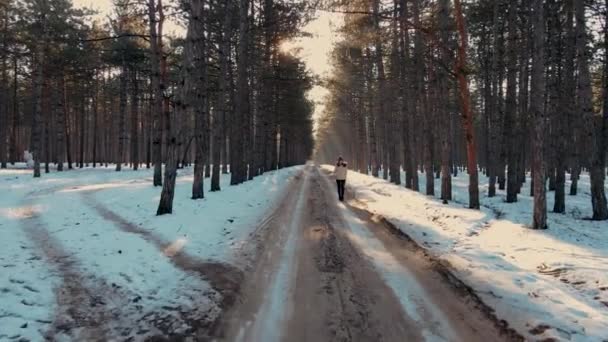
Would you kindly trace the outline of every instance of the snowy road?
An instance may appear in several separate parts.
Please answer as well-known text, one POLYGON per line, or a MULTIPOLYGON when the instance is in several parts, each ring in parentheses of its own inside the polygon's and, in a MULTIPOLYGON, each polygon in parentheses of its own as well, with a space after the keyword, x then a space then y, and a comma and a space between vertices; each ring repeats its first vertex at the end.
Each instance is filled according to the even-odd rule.
POLYGON ((335 199, 333 181, 316 166, 308 165, 287 190, 281 203, 263 226, 259 237, 260 249, 246 276, 235 305, 224 314, 217 333, 217 340, 238 341, 495 341, 514 339, 502 334, 500 329, 477 306, 476 302, 447 282, 430 261, 406 239, 395 234, 368 214, 348 205, 349 195, 344 205, 335 199))
MULTIPOLYGON (((335 183, 326 170, 312 164, 271 172, 241 186, 228 187, 229 175, 222 178, 223 192, 210 193, 204 201, 189 201, 192 177, 190 170, 183 170, 177 182, 176 215, 153 216, 159 190, 150 185, 150 171, 116 173, 110 169, 89 169, 52 174, 38 181, 18 171, 7 171, 0 181, 0 189, 13 195, 0 198, 0 240, 6 241, 0 252, 0 268, 9 271, 0 281, 0 341, 11 340, 127 340, 260 341, 482 341, 519 340, 464 285, 454 280, 444 267, 398 231, 360 205, 363 199, 367 205, 383 203, 376 197, 364 196, 359 185, 342 204, 336 200, 335 183)), ((421 215, 413 200, 402 200, 401 210, 409 219, 421 215)), ((356 188, 359 175, 351 173, 350 185, 356 188)), ((362 188, 377 191, 372 184, 362 188)), ((497 281, 486 276, 483 281, 497 281)))

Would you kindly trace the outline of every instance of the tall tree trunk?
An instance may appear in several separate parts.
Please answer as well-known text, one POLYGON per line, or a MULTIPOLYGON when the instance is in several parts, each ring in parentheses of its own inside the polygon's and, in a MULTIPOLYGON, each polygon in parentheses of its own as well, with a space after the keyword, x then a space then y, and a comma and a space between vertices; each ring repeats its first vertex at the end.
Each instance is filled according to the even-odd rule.
POLYGON ((152 86, 149 86, 148 91, 149 96, 148 100, 146 104, 147 108, 145 128, 146 134, 145 150, 146 156, 146 168, 150 169, 152 165, 152 136, 154 135, 152 121, 153 123, 153 111, 154 103, 153 96, 154 90, 153 92, 152 86))
MULTIPOLYGON (((211 149, 213 137, 212 128, 211 102, 210 91, 209 87, 206 87, 205 91, 207 100, 205 104, 205 108, 207 113, 206 120, 206 137, 205 164, 205 178, 211 178, 211 163, 213 156, 211 155, 212 151, 211 149)), ((209 79, 208 67, 205 71, 205 76, 209 79)))
POLYGON ((454 0, 456 16, 456 23, 460 38, 458 50, 458 55, 455 72, 459 83, 459 95, 462 111, 462 116, 465 135, 467 155, 467 165, 469 176, 469 208, 476 209, 480 208, 479 198, 478 177, 476 149, 473 121, 473 112, 472 112, 469 86, 466 73, 467 72, 466 55, 468 40, 461 4, 460 0, 454 0))
POLYGON ((8 14, 6 9, 5 11, 3 21, 4 22, 3 35, 3 51, 0 56, 1 61, 0 64, 1 69, 0 100, 0 168, 7 168, 8 140, 7 142, 8 132, 9 115, 8 102, 8 83, 9 85, 7 67, 8 69, 6 52, 8 47, 7 43, 8 19, 8 14))
POLYGON ((196 90, 194 104, 195 126, 195 161, 192 191, 192 199, 199 199, 204 198, 204 176, 208 138, 207 133, 208 114, 207 109, 207 69, 206 42, 204 33, 206 17, 204 6, 204 0, 191 0, 191 16, 190 24, 192 27, 192 48, 194 56, 193 62, 196 76, 196 90))
POLYGON ((521 192, 521 186, 526 183, 526 173, 530 150, 527 146, 531 146, 530 142, 531 138, 531 119, 529 113, 529 95, 530 69, 529 64, 531 53, 531 43, 530 12, 530 2, 522 3, 522 8, 520 16, 520 30, 523 41, 520 48, 520 73, 519 98, 519 116, 520 120, 518 132, 517 145, 519 149, 520 162, 518 166, 519 180, 519 192, 521 192))
POLYGON ((78 130, 79 132, 79 168, 84 168, 84 164, 86 145, 86 132, 87 110, 87 106, 86 104, 87 100, 87 96, 85 91, 81 96, 79 107, 79 116, 80 120, 79 122, 80 126, 78 130))
MULTIPOLYGON (((444 68, 440 67, 438 71, 440 95, 443 100, 438 104, 440 112, 441 123, 439 123, 441 134, 441 199, 446 203, 452 199, 450 161, 451 148, 450 125, 444 124, 451 121, 450 104, 449 76, 444 68)), ((446 66, 450 65, 452 57, 449 51, 450 16, 449 0, 439 0, 439 23, 441 34, 441 42, 444 47, 441 52, 442 63, 446 66)))
POLYGON ((413 78, 414 72, 410 51, 410 35, 407 29, 408 19, 409 13, 406 0, 400 0, 400 6, 402 13, 402 19, 400 22, 401 40, 402 71, 402 79, 404 96, 403 105, 405 115, 404 122, 404 159, 406 178, 406 187, 418 192, 418 176, 416 168, 415 143, 415 103, 415 83, 413 78), (407 78, 408 76, 412 79, 407 78))
POLYGON ((43 107, 42 102, 44 83, 44 66, 46 47, 46 24, 47 0, 41 0, 38 19, 42 29, 41 39, 36 45, 35 60, 35 70, 33 78, 33 93, 34 111, 32 119, 31 140, 30 144, 34 160, 34 168, 33 175, 36 179, 41 176, 40 169, 40 161, 42 153, 42 129, 44 124, 42 115, 43 107))
POLYGON ((9 149, 9 158, 12 165, 16 163, 18 157, 17 154, 17 139, 19 123, 19 112, 18 89, 19 86, 18 81, 18 58, 16 54, 13 58, 13 79, 12 120, 12 127, 10 136, 9 149))
MULTIPOLYGON (((569 119, 572 131, 570 135, 569 144, 570 142, 569 159, 569 164, 571 176, 570 196, 576 196, 578 192, 578 182, 581 170, 581 158, 580 153, 582 148, 583 133, 582 135, 583 126, 580 122, 580 112, 578 111, 580 99, 575 95, 575 102, 570 106, 571 111, 569 119)), ((577 51, 576 45, 577 37, 577 31, 573 30, 571 40, 569 43, 572 50, 576 53, 577 51)), ((577 83, 572 85, 572 92, 578 96, 578 86, 577 77, 574 78, 577 83)))
POLYGON ((221 190, 220 185, 220 174, 221 152, 223 148, 222 144, 225 144, 225 137, 222 136, 223 124, 225 118, 228 110, 228 97, 230 93, 229 86, 229 57, 231 48, 230 39, 232 2, 228 1, 225 5, 221 31, 219 34, 220 39, 219 60, 220 65, 219 84, 219 90, 217 108, 214 112, 213 123, 213 169, 211 183, 211 191, 217 191, 221 190))
MULTIPOLYGON (((175 106, 175 120, 172 120, 171 111, 163 109, 163 122, 165 126, 166 138, 166 150, 167 156, 165 166, 164 180, 159 205, 157 211, 157 215, 172 214, 173 203, 177 173, 178 159, 178 152, 182 142, 181 133, 176 128, 175 123, 185 119, 188 112, 188 103, 191 93, 191 89, 193 81, 192 76, 194 69, 192 65, 194 45, 193 38, 193 31, 194 27, 192 14, 191 13, 186 38, 186 44, 184 50, 182 67, 175 106)), ((194 0, 190 0, 191 9, 197 6, 192 6, 194 0)), ((161 9, 161 17, 163 16, 161 9)))
POLYGON ((231 178, 231 184, 238 184, 243 182, 247 179, 246 162, 247 164, 246 156, 244 152, 244 143, 248 141, 249 115, 250 106, 249 101, 248 68, 249 61, 247 48, 249 45, 249 20, 248 16, 249 4, 249 0, 240 0, 239 14, 240 18, 239 35, 239 42, 237 58, 237 90, 234 117, 232 121, 231 150, 231 160, 236 164, 231 166, 232 171, 231 178))
POLYGON ((579 80, 578 89, 579 107, 581 111, 581 115, 585 123, 586 135, 585 145, 589 147, 588 159, 591 187, 591 196, 594 220, 608 220, 608 206, 604 187, 605 171, 603 162, 606 151, 602 149, 600 135, 602 133, 595 121, 593 110, 593 99, 589 66, 589 59, 590 53, 587 47, 587 37, 584 0, 575 0, 575 7, 576 29, 577 37, 576 44, 578 67, 579 80))
POLYGON ((118 141, 118 151, 116 161, 116 171, 121 171, 123 163, 125 159, 126 131, 126 118, 127 96, 127 82, 128 68, 124 56, 123 56, 121 69, 121 73, 119 81, 120 82, 119 97, 119 106, 118 141))
MULTIPOLYGON (((50 127, 52 116, 45 118, 44 126, 44 137, 45 169, 45 173, 50 173, 51 152, 50 127)), ((45 89, 44 93, 44 97, 45 103, 48 98, 47 92, 45 89)), ((44 108, 48 108, 46 105, 44 108)))
MULTIPOLYGON (((157 0, 158 19, 158 48, 160 56, 160 87, 163 91, 162 104, 161 126, 164 125, 163 119, 170 117, 171 113, 170 95, 167 90, 170 86, 168 64, 167 59, 168 55, 164 53, 163 36, 165 19, 164 8, 162 0, 157 0)), ((165 151, 167 146, 172 145, 169 143, 165 143, 165 151)), ((180 144, 177 145, 181 147, 181 136, 179 136, 180 140, 180 144)), ((165 134, 167 134, 168 130, 164 130, 165 134)))
POLYGON ((377 83, 374 107, 375 111, 375 124, 376 134, 379 127, 381 128, 381 138, 384 143, 381 156, 383 157, 383 178, 386 179, 388 174, 388 165, 385 151, 388 147, 386 143, 386 138, 387 134, 386 130, 387 114, 385 108, 385 95, 386 89, 385 85, 386 81, 383 58, 383 47, 381 41, 382 32, 380 30, 380 23, 379 12, 380 0, 374 0, 373 4, 374 22, 374 27, 376 35, 377 35, 374 40, 375 49, 373 57, 377 73, 377 83))
POLYGON ((60 80, 61 85, 60 89, 61 89, 62 102, 63 106, 64 128, 65 138, 66 154, 68 165, 68 169, 72 170, 72 152, 71 135, 72 129, 71 131, 70 113, 68 103, 68 99, 67 86, 65 80, 65 75, 62 74, 60 80))
POLYGON ((489 180, 488 197, 494 197, 496 193, 496 183, 500 164, 497 159, 498 135, 498 119, 497 112, 499 112, 498 81, 496 80, 497 76, 499 55, 498 51, 499 47, 499 7, 501 3, 501 0, 496 0, 493 4, 492 36, 493 40, 493 48, 491 66, 491 71, 494 78, 491 82, 492 86, 492 94, 489 113, 490 117, 489 118, 490 122, 489 129, 487 133, 490 137, 489 180))
MULTIPOLYGON (((51 128, 50 126, 53 119, 52 116, 52 112, 48 111, 45 116, 44 120, 43 137, 44 156, 45 166, 45 173, 50 173, 51 151, 51 143, 50 134, 51 128)), ((49 110, 50 106, 49 99, 50 101, 48 78, 45 77, 41 101, 42 101, 42 108, 49 110)))
POLYGON ((156 0, 148 0, 148 19, 150 38, 150 45, 151 49, 150 54, 151 80, 154 95, 154 103, 152 113, 152 124, 153 128, 152 141, 152 159, 154 166, 154 171, 153 182, 154 186, 162 186, 162 135, 161 114, 163 111, 163 102, 165 85, 161 81, 161 69, 160 62, 162 51, 162 32, 157 32, 157 24, 158 22, 156 13, 159 6, 156 5, 156 0))
MULTIPOLYGON (((165 125, 167 147, 166 151, 167 155, 165 166, 164 180, 159 205, 157 211, 157 215, 171 214, 175 189, 175 183, 177 175, 178 151, 180 138, 173 128, 170 112, 164 111, 165 116, 163 121, 165 125)), ((177 115, 181 116, 181 115, 185 114, 185 105, 181 103, 177 105, 182 107, 177 110, 177 115)), ((179 101, 185 101, 183 99, 179 101)))
MULTIPOLYGON (((606 153, 608 153, 608 0, 605 0, 605 6, 606 12, 604 12, 604 76, 603 92, 602 96, 604 101, 599 134, 597 147, 600 152, 598 157, 597 166, 602 172, 601 180, 598 180, 598 183, 601 183, 601 188, 604 189, 603 183, 604 183, 604 172, 606 165, 606 153)), ((606 195, 599 191, 596 195, 598 197, 597 201, 601 203, 603 196, 604 208, 606 205, 606 195)), ((598 219, 602 218, 601 210, 598 210, 598 219)), ((596 183, 597 190, 599 190, 600 185, 596 183)))
MULTIPOLYGON (((63 167, 65 156, 65 148, 66 148, 64 140, 65 134, 65 115, 62 92, 61 81, 57 81, 53 93, 54 93, 53 97, 55 101, 53 110, 56 123, 55 137, 57 146, 56 151, 57 171, 63 171, 63 167)), ((58 77, 64 77, 62 74, 58 77)))
POLYGON ((379 119, 377 117, 378 112, 376 109, 377 101, 372 100, 376 98, 372 95, 374 91, 372 70, 373 66, 373 57, 371 49, 367 48, 365 52, 365 58, 364 56, 365 66, 366 92, 370 99, 369 104, 368 127, 370 150, 370 163, 372 176, 377 177, 379 176, 380 168, 380 164, 378 146, 378 133, 377 128, 379 119))
POLYGON ((264 45, 261 60, 261 65, 258 71, 257 82, 259 85, 259 91, 256 122, 255 143, 255 173, 258 175, 268 170, 266 161, 267 149, 267 136, 270 129, 270 115, 273 99, 271 93, 271 79, 273 75, 272 61, 273 63, 272 53, 274 30, 273 22, 274 12, 273 6, 275 0, 264 0, 262 12, 263 20, 262 25, 264 29, 263 35, 264 45))
MULTIPOLYGON (((603 111, 601 119, 601 131, 599 132, 598 145, 599 151, 604 151, 604 153, 600 153, 598 163, 598 168, 605 171, 606 163, 606 159, 608 151, 608 0, 606 0, 605 5, 606 13, 605 11, 604 32, 604 64, 603 87, 603 111)), ((601 203, 601 194, 599 194, 599 200, 601 203)), ((603 183, 604 179, 602 174, 602 178, 601 182, 603 183)), ((604 194, 604 203, 606 200, 604 194)))
POLYGON ((565 28, 566 34, 565 39, 566 39, 564 51, 565 52, 563 73, 564 81, 559 100, 560 106, 561 117, 556 118, 557 132, 555 160, 556 168, 556 186, 553 212, 558 213, 565 213, 565 202, 566 158, 567 152, 566 143, 568 135, 567 129, 570 125, 574 112, 572 101, 575 97, 575 84, 574 67, 576 47, 575 36, 573 21, 573 0, 565 0, 564 7, 566 18, 565 28))
MULTIPOLYGON (((429 63, 423 68, 426 72, 428 81, 428 88, 425 90, 424 81, 424 75, 419 75, 418 85, 421 99, 420 107, 420 111, 424 117, 424 156, 424 165, 426 182, 426 195, 431 196, 435 196, 435 153, 436 149, 435 142, 436 135, 433 130, 436 126, 436 106, 430 103, 437 98, 437 78, 433 63, 429 63)), ((429 56, 432 52, 427 48, 429 56)), ((422 66, 424 62, 420 62, 422 66)))
MULTIPOLYGON (((435 196, 434 169, 434 157, 435 149, 434 144, 435 138, 433 133, 434 119, 434 112, 430 105, 429 100, 430 93, 434 92, 434 90, 429 89, 428 92, 421 88, 425 86, 422 83, 422 77, 419 80, 420 89, 419 87, 419 109, 423 116, 424 134, 424 164, 426 196, 435 196)), ((431 71, 432 66, 430 66, 426 70, 431 71)), ((433 87, 436 85, 429 85, 429 88, 433 87)), ((436 82, 436 79, 432 82, 436 82)))
MULTIPOLYGON (((105 149, 104 162, 106 169, 110 161, 113 160, 113 143, 114 139, 112 139, 113 135, 113 113, 114 95, 113 97, 110 90, 107 86, 104 94, 105 102, 104 109, 105 119, 105 130, 104 134, 105 144, 105 149)), ((108 74, 107 78, 110 78, 110 72, 108 69, 108 74)))
MULTIPOLYGON (((390 152, 390 178, 391 182, 397 185, 401 185, 400 159, 401 157, 399 153, 401 140, 400 135, 403 130, 402 125, 403 112, 399 100, 388 104, 390 109, 388 112, 389 119, 387 123, 388 125, 389 141, 388 141, 390 152)), ((390 94, 391 98, 398 98, 398 91, 400 90, 401 82, 399 54, 400 45, 399 40, 400 33, 398 27, 399 18, 398 5, 398 0, 393 0, 394 14, 391 30, 392 39, 391 56, 391 64, 390 73, 391 89, 390 94)), ((353 133, 357 137, 357 129, 353 133)))
MULTIPOLYGON (((426 166, 425 174, 427 174, 426 178, 427 183, 426 188, 427 194, 434 194, 434 184, 430 187, 434 181, 432 176, 427 175, 432 173, 432 148, 428 141, 430 138, 430 127, 428 127, 428 112, 426 112, 426 92, 424 88, 424 75, 426 74, 424 54, 425 46, 421 30, 416 30, 414 34, 414 50, 412 68, 413 66, 414 77, 413 84, 414 92, 413 115, 415 115, 422 121, 425 128, 418 142, 422 145, 415 148, 420 152, 420 157, 415 159, 420 161, 420 167, 426 166), (424 157, 426 151, 426 161, 424 157)), ((412 3, 414 26, 421 27, 420 0, 414 0, 412 3)), ((411 125, 412 133, 418 131, 415 120, 411 125)), ((417 177, 415 173, 414 186, 414 190, 418 190, 417 177)))
POLYGON ((92 145, 92 160, 93 168, 95 168, 98 160, 98 123, 99 119, 98 115, 99 109, 99 105, 98 101, 99 99, 98 84, 100 83, 99 76, 97 71, 95 71, 95 77, 93 87, 92 103, 93 119, 92 117, 93 123, 93 127, 92 134, 93 132, 92 145))
POLYGON ((140 122, 139 113, 139 87, 137 74, 137 70, 132 70, 131 74, 132 78, 131 82, 132 86, 131 93, 131 148, 130 155, 132 164, 134 170, 138 170, 140 162, 139 155, 139 126, 140 122))
MULTIPOLYGON (((257 173, 254 171, 256 162, 255 157, 256 152, 255 129, 258 105, 257 93, 255 90, 251 90, 249 93, 249 110, 248 127, 246 130, 247 137, 246 144, 248 144, 248 148, 246 149, 247 171, 247 180, 253 180, 257 173)), ((252 89, 255 89, 257 84, 256 73, 256 69, 257 63, 252 63, 252 61, 259 61, 260 59, 259 51, 256 47, 256 43, 260 37, 257 36, 250 31, 248 34, 248 47, 247 51, 249 60, 251 65, 251 69, 249 73, 249 82, 252 89)), ((249 1, 250 13, 249 18, 248 29, 251 31, 254 26, 255 28, 256 12, 256 5, 255 1, 249 1)))
POLYGON ((517 103, 516 99, 517 83, 517 9, 517 1, 510 1, 508 12, 508 31, 507 54, 507 85, 504 132, 503 137, 504 137, 503 144, 506 154, 508 168, 507 173, 507 191, 506 202, 509 203, 517 202, 517 195, 519 187, 517 168, 517 157, 515 135, 516 125, 517 103))
POLYGON ((534 202, 533 225, 533 229, 547 229, 546 188, 546 168, 544 156, 544 147, 546 122, 544 106, 543 105, 545 94, 544 63, 545 20, 544 15, 543 0, 533 0, 532 24, 534 28, 533 37, 533 52, 531 76, 530 110, 531 116, 534 120, 533 166, 532 164, 533 176, 534 202))

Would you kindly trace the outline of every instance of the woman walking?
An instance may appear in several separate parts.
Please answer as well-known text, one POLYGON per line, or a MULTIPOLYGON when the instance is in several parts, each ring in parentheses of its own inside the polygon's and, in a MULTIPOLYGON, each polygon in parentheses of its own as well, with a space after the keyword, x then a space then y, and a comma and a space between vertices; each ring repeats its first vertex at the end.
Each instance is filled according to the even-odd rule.
POLYGON ((342 157, 339 157, 334 169, 334 174, 336 178, 338 194, 340 201, 344 201, 345 184, 347 176, 348 169, 347 168, 347 164, 342 157))

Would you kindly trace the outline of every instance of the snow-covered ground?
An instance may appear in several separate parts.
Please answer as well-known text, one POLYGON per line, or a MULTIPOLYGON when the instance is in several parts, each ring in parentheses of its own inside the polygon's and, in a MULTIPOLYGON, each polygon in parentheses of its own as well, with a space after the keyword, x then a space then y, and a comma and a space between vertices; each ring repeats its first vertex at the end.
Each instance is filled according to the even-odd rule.
MULTIPOLYGON (((100 333, 110 338, 110 331, 124 334, 121 338, 152 336, 167 323, 167 330, 179 331, 191 325, 192 321, 212 321, 226 294, 220 290, 242 279, 242 255, 252 252, 252 244, 244 243, 287 187, 288 182, 302 168, 298 167, 271 173, 236 187, 230 187, 228 177, 222 178, 222 192, 206 192, 206 200, 190 201, 192 169, 180 170, 175 197, 174 215, 154 216, 161 189, 151 186, 151 170, 114 172, 112 168, 90 168, 46 175, 34 180, 29 170, 20 169, 0 170, 0 341, 26 339, 37 341, 50 334, 56 339, 78 336, 78 326, 101 324, 100 333), (110 317, 122 317, 118 323, 110 317)), ((385 217, 437 257, 449 263, 457 275, 477 292, 486 304, 494 308, 498 317, 532 340, 551 338, 574 341, 608 341, 608 223, 584 220, 590 213, 589 181, 585 174, 580 182, 579 197, 566 196, 567 214, 549 214, 549 229, 541 232, 528 229, 532 207, 527 183, 517 204, 505 204, 503 191, 494 198, 487 198, 487 178, 481 177, 482 211, 467 210, 467 174, 453 178, 454 202, 444 206, 440 201, 369 176, 349 173, 348 187, 357 196, 353 203, 385 217)), ((548 208, 553 207, 553 194, 549 193, 548 208)), ((421 174, 420 187, 424 189, 424 178, 421 174)))
MULTIPOLYGON (((532 200, 529 196, 529 182, 524 187, 517 203, 504 203, 504 192, 500 191, 495 198, 487 198, 487 178, 482 176, 480 186, 482 211, 466 209, 468 176, 462 173, 453 180, 454 201, 449 205, 444 205, 438 200, 370 176, 350 172, 347 183, 348 191, 353 191, 357 201, 352 202, 386 218, 437 257, 449 263, 457 275, 477 292, 487 305, 495 309, 498 318, 507 320, 512 327, 532 340, 548 338, 571 341, 608 341, 608 223, 584 220, 590 215, 589 181, 586 175, 582 175, 578 197, 566 196, 567 214, 549 214, 549 229, 542 231, 528 229, 532 213, 532 200)), ((548 193, 548 208, 553 208, 553 193, 548 193)), ((425 177, 421 175, 420 189, 425 189, 425 177)), ((436 180, 436 194, 440 194, 440 183, 436 180)), ((330 172, 334 167, 324 166, 330 172)))
POLYGON ((178 331, 190 320, 212 320, 219 310, 223 293, 218 293, 215 282, 238 281, 241 272, 237 257, 249 252, 245 242, 300 168, 296 167, 266 174, 237 187, 229 187, 229 177, 222 177, 222 192, 206 192, 205 200, 191 201, 192 169, 180 170, 175 193, 174 215, 154 216, 161 189, 151 186, 151 170, 114 172, 112 168, 88 168, 60 173, 43 174, 41 179, 33 179, 30 170, 17 169, 0 170, 0 341, 26 339, 39 342, 51 330, 54 339, 78 336, 77 326, 113 321, 107 317, 121 317, 120 326, 107 326, 100 328, 100 333, 119 332, 122 338, 151 336, 157 332, 154 326, 171 325, 169 330, 178 331), (70 321, 74 311, 84 310, 77 301, 85 301, 92 310, 85 310, 81 322, 70 321))

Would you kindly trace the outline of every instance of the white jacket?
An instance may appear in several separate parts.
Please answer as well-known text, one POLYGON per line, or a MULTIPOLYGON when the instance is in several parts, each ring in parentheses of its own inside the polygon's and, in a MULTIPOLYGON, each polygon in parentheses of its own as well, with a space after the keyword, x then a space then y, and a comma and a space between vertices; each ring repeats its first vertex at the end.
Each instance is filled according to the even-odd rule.
POLYGON ((339 165, 341 166, 336 165, 334 169, 334 174, 337 180, 346 180, 347 176, 347 172, 348 170, 347 166, 339 165))

